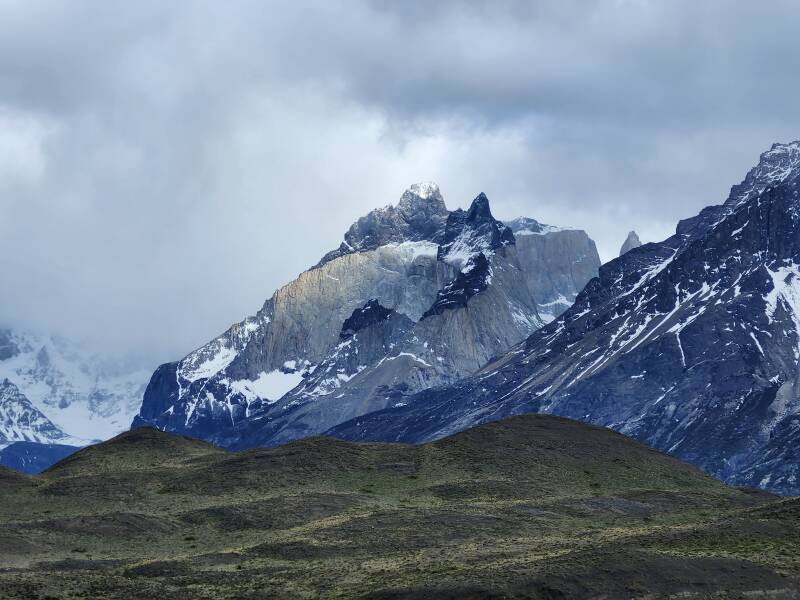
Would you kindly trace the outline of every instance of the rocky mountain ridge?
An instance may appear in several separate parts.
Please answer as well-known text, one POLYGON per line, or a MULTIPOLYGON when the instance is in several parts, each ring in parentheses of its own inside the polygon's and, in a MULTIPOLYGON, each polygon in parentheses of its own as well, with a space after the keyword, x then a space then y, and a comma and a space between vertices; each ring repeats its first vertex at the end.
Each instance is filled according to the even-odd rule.
POLYGON ((774 145, 731 193, 724 204, 703 209, 698 216, 679 222, 675 235, 660 243, 645 244, 602 266, 568 311, 471 377, 448 386, 426 390, 406 399, 405 405, 362 416, 328 432, 352 440, 427 441, 484 422, 523 412, 553 413, 615 428, 737 485, 758 486, 782 493, 800 494, 800 322, 800 142, 774 145))

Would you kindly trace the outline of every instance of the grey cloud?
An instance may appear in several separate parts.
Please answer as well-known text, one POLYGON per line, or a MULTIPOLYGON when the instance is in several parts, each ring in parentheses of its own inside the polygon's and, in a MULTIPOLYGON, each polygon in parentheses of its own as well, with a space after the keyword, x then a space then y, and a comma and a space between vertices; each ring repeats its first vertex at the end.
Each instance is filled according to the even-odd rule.
POLYGON ((530 215, 542 221, 587 228, 606 258, 614 256, 629 229, 636 229, 644 240, 668 236, 676 221, 723 197, 770 143, 799 137, 797 4, 789 1, 730 3, 721 1, 475 2, 155 2, 126 3, 0 0, 0 270, 5 292, 0 298, 0 319, 88 337, 111 350, 136 352, 152 363, 177 357, 257 308, 271 292, 337 245, 350 222, 371 208, 395 201, 410 182, 438 180, 450 207, 463 206, 480 191, 487 192, 499 217, 530 215))

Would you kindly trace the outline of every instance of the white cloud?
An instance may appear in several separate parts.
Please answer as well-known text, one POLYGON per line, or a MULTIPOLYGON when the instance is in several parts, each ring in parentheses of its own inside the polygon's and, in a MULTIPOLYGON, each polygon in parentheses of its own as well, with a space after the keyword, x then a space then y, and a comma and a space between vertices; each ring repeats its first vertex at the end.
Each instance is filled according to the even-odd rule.
POLYGON ((41 178, 47 165, 45 145, 49 136, 54 132, 54 125, 32 115, 12 109, 0 106, 0 180, 7 185, 20 182, 27 183, 32 183, 41 178))

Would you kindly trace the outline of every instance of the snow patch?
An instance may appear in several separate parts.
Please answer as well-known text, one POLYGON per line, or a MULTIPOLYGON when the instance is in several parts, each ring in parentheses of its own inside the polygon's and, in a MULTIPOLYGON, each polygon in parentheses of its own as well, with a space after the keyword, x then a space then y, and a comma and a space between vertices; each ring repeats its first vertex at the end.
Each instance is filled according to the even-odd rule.
POLYGON ((249 402, 257 398, 273 403, 279 399, 302 382, 304 376, 298 371, 288 373, 280 370, 275 370, 268 372, 262 371, 256 380, 239 380, 230 382, 230 388, 234 391, 242 394, 249 402))
POLYGON ((410 186, 409 191, 415 195, 423 199, 428 199, 440 193, 439 187, 436 183, 428 181, 430 182, 422 182, 416 183, 410 186))
POLYGON ((770 323, 774 320, 775 313, 780 302, 791 317, 795 327, 798 345, 795 349, 795 357, 800 359, 800 267, 796 264, 781 267, 774 271, 767 269, 768 273, 773 280, 773 289, 764 296, 766 305, 765 311, 770 323))
POLYGON ((547 234, 565 231, 572 231, 575 229, 542 224, 540 225, 541 229, 539 231, 535 231, 528 229, 523 229, 513 232, 515 236, 542 235, 547 235, 547 234))
POLYGON ((215 354, 194 368, 184 369, 182 363, 181 374, 186 380, 192 382, 208 378, 227 368, 237 355, 236 350, 223 346, 215 354))
POLYGON ((387 247, 396 249, 403 254, 406 259, 412 262, 420 257, 430 257, 435 259, 437 255, 439 246, 434 242, 424 241, 407 241, 400 243, 387 244, 387 247))
POLYGON ((70 441, 58 440, 58 443, 84 445, 89 441, 107 439, 128 429, 141 404, 142 395, 153 369, 141 370, 128 368, 123 361, 94 352, 82 343, 56 336, 45 336, 25 331, 13 331, 8 335, 19 352, 5 360, 0 360, 0 383, 7 377, 32 404, 38 410, 57 427, 70 437, 70 441))

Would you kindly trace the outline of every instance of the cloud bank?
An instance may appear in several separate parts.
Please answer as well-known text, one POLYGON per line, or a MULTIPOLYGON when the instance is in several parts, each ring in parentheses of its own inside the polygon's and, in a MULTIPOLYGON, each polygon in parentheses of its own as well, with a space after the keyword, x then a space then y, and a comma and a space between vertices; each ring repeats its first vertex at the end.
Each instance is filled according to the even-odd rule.
POLYGON ((392 2, 388 1, 266 2, 141 1, 134 3, 0 0, 0 237, 0 321, 83 337, 111 351, 136 353, 150 364, 179 357, 254 310, 276 289, 337 245, 350 223, 372 208, 394 202, 411 182, 437 180, 450 208, 464 206, 483 190, 501 219, 525 214, 549 223, 585 228, 597 242, 603 258, 612 258, 631 228, 647 241, 669 236, 677 220, 720 201, 770 143, 800 138, 800 42, 795 31, 800 5, 790 0, 730 4, 724 1, 392 2))

